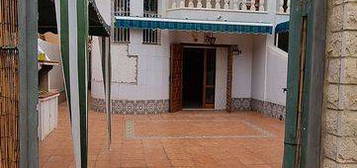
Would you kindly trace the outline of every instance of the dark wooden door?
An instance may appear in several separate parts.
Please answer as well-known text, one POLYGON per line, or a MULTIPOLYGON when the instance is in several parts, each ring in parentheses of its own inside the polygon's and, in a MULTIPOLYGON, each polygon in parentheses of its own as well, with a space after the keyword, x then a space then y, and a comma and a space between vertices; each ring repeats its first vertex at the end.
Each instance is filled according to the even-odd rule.
POLYGON ((215 76, 216 70, 216 49, 205 49, 204 56, 204 61, 203 88, 203 108, 214 108, 215 98, 215 80, 216 74, 215 76))
POLYGON ((183 83, 182 85, 183 75, 183 48, 181 45, 177 44, 172 44, 171 46, 170 61, 170 112, 177 112, 182 110, 182 91, 183 83))

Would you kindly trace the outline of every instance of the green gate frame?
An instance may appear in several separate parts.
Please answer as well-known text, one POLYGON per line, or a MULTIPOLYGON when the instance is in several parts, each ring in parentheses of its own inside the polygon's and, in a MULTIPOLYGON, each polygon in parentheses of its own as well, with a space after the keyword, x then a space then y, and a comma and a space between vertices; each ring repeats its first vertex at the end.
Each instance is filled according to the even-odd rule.
POLYGON ((283 168, 301 168, 320 167, 321 139, 320 140, 321 130, 321 122, 323 98, 325 55, 325 45, 327 2, 324 0, 291 0, 289 53, 288 70, 288 84, 287 107, 287 111, 285 135, 285 144, 283 168))
POLYGON ((38 24, 38 0, 18 0, 18 11, 19 33, 19 44, 18 48, 19 52, 19 80, 20 85, 19 110, 19 130, 20 134, 19 138, 20 148, 20 168, 39 168, 39 157, 38 134, 38 113, 36 108, 38 101, 38 80, 37 50, 38 44, 37 40, 38 24))

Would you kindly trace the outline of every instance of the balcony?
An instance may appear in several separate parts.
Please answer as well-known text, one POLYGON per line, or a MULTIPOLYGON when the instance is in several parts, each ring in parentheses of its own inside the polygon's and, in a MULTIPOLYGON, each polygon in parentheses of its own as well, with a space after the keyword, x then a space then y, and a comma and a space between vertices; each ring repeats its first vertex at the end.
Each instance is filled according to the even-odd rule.
POLYGON ((287 7, 289 6, 290 0, 280 0, 272 2, 272 0, 266 1, 268 0, 171 0, 169 3, 169 8, 166 14, 168 18, 200 20, 220 21, 237 22, 267 23, 273 23, 275 15, 279 15, 278 17, 288 18, 289 10, 287 7))

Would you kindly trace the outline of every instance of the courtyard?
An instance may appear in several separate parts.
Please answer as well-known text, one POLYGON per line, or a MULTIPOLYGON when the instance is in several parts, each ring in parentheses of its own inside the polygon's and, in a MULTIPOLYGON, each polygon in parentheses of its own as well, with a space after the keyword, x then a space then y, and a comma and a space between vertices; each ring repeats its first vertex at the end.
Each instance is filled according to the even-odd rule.
MULTIPOLYGON (((88 163, 90 168, 125 167, 215 167, 254 168, 276 168, 281 167, 283 154, 284 121, 267 117, 260 113, 252 112, 239 112, 229 113, 222 111, 183 111, 175 113, 170 113, 151 115, 123 115, 115 114, 113 117, 113 139, 111 150, 108 150, 107 141, 106 126, 107 122, 105 113, 101 113, 89 111, 89 144, 88 163)), ((74 167, 74 157, 72 147, 71 128, 66 103, 60 105, 58 126, 44 141, 40 142, 40 166, 44 168, 60 168, 74 167)))

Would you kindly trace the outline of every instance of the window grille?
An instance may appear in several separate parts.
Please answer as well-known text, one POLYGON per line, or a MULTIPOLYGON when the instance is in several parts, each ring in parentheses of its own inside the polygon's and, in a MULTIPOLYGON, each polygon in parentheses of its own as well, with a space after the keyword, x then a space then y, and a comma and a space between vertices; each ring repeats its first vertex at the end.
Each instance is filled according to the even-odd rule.
MULTIPOLYGON (((159 29, 144 29, 143 32, 143 44, 152 44, 156 45, 160 44, 161 32, 159 29)), ((144 0, 144 17, 156 18, 160 17, 158 14, 158 4, 157 0, 144 0)))
MULTIPOLYGON (((114 3, 114 15, 117 16, 130 16, 130 0, 115 0, 114 3)), ((130 42, 130 30, 127 28, 114 28, 114 42, 122 43, 126 43, 130 42)))

